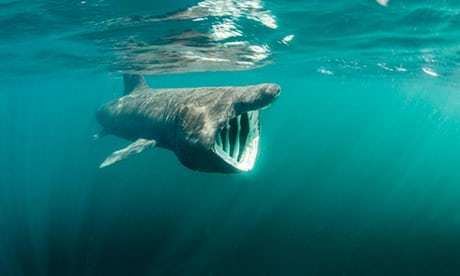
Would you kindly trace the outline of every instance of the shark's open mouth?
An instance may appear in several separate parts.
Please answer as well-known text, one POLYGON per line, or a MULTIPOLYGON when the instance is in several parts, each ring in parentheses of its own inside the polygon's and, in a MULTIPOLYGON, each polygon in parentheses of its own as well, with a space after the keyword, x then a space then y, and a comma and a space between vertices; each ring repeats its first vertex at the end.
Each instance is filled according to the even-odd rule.
POLYGON ((218 133, 213 147, 213 151, 228 164, 241 171, 250 171, 254 166, 258 152, 260 128, 259 119, 259 111, 257 110, 243 113, 234 118, 230 119, 218 133))

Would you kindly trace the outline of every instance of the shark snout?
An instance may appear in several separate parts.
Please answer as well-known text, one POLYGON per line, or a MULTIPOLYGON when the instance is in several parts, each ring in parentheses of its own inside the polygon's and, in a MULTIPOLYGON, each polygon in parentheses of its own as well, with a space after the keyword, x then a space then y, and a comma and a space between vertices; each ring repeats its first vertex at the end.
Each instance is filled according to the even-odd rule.
POLYGON ((261 109, 266 107, 273 103, 280 94, 281 90, 280 86, 276 84, 266 83, 268 84, 261 84, 250 87, 239 95, 234 104, 234 106, 236 113, 241 113, 261 109))
POLYGON ((275 84, 266 84, 263 90, 262 90, 260 102, 261 100, 262 104, 264 104, 263 108, 264 107, 270 104, 275 101, 278 96, 280 95, 281 91, 281 89, 279 85, 275 84))
POLYGON ((263 94, 267 97, 272 99, 276 99, 280 94, 281 90, 280 86, 276 84, 264 84, 264 86, 265 86, 263 90, 264 90, 263 94))

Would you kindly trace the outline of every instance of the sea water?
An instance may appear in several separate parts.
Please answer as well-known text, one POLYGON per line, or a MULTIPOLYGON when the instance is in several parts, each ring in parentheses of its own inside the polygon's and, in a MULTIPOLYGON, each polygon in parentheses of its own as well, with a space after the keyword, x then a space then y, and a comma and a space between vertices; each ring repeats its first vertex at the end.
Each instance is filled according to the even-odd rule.
POLYGON ((460 5, 458 1, 360 0, 338 1, 278 0, 131 1, 87 0, 36 1, 3 0, 0 4, 0 275, 457 275, 460 271, 460 84, 460 5), (233 175, 199 173, 184 168, 171 152, 161 149, 150 150, 105 169, 97 168, 107 155, 130 142, 111 136, 93 139, 100 129, 93 115, 99 106, 122 95, 122 72, 145 74, 150 87, 157 88, 239 85, 274 82, 282 86, 282 94, 270 108, 262 111, 260 154, 254 170, 248 173, 233 175))

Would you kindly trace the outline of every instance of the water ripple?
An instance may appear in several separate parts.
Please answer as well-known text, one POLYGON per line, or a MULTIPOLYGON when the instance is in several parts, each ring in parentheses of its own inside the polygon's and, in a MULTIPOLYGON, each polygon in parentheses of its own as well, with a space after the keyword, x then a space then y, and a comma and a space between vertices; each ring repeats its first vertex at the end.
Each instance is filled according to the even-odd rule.
POLYGON ((254 0, 222 0, 144 1, 134 4, 127 0, 112 1, 102 0, 73 1, 69 0, 38 0, 33 3, 23 0, 15 0, 0 3, 0 50, 5 63, 10 65, 8 69, 3 69, 2 74, 15 73, 10 68, 28 67, 17 71, 38 72, 77 68, 83 69, 94 68, 113 71, 140 71, 147 74, 154 74, 228 70, 248 70, 275 63, 299 66, 310 72, 333 72, 335 76, 348 73, 391 74, 428 74, 422 68, 431 68, 440 76, 447 76, 458 71, 460 61, 460 4, 454 1, 445 1, 435 4, 430 1, 350 1, 254 0), (426 55, 436 57, 434 61, 427 64, 426 55))

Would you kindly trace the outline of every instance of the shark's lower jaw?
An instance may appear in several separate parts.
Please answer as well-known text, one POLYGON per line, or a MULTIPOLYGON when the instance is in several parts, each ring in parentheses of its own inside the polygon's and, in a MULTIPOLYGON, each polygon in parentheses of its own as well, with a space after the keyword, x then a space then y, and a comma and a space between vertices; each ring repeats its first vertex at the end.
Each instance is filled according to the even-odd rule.
POLYGON ((255 110, 240 114, 234 118, 230 119, 217 135, 213 147, 213 151, 224 161, 238 171, 250 171, 254 166, 258 153, 260 129, 259 116, 259 110, 255 110))

